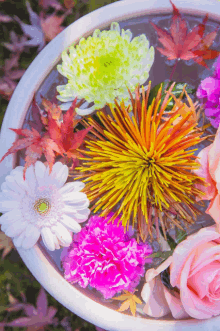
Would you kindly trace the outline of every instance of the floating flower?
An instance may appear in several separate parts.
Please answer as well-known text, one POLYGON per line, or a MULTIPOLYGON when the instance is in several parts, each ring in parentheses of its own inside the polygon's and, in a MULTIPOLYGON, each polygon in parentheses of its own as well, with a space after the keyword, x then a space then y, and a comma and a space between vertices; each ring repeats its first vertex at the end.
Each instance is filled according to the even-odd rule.
POLYGON ((201 81, 201 82, 196 93, 198 98, 203 100, 205 105, 205 114, 206 116, 210 121, 213 127, 218 128, 218 127, 220 123, 220 57, 219 57, 216 63, 215 67, 215 71, 213 76, 208 77, 201 81))
POLYGON ((89 103, 94 102, 93 106, 85 110, 77 109, 78 114, 85 115, 92 113, 95 109, 101 109, 107 103, 113 102, 115 98, 123 99, 129 101, 128 87, 133 93, 137 83, 143 84, 148 78, 150 69, 154 60, 154 47, 149 48, 149 42, 144 34, 134 38, 131 42, 132 34, 130 30, 120 31, 119 23, 113 22, 109 31, 105 31, 95 30, 92 37, 82 38, 77 46, 73 45, 69 47, 69 55, 66 50, 62 54, 62 64, 57 66, 57 70, 68 79, 68 84, 57 87, 57 91, 60 93, 59 100, 65 102, 71 101, 76 97, 84 99, 89 103))
POLYGON ((183 241, 175 248, 173 255, 169 258, 156 269, 147 270, 145 278, 147 282, 142 291, 142 297, 146 304, 143 310, 147 314, 154 317, 161 317, 167 315, 170 311, 174 318, 181 319, 189 316, 198 319, 207 319, 220 314, 220 291, 219 287, 220 279, 220 234, 217 230, 217 226, 211 226, 200 230, 183 241), (159 274, 169 266, 170 280, 171 287, 176 287, 178 292, 168 288, 162 284, 159 274))
MULTIPOLYGON (((109 223, 108 222, 112 215, 109 215, 105 218, 97 216, 92 216, 89 220, 85 228, 82 229, 80 233, 74 235, 73 241, 70 247, 64 250, 61 257, 63 267, 65 271, 65 279, 72 283, 77 283, 84 288, 89 285, 101 292, 106 299, 113 297, 117 293, 126 290, 132 292, 138 284, 145 271, 144 264, 152 262, 152 259, 146 257, 152 253, 152 250, 148 243, 143 244, 138 244, 134 238, 130 238, 124 232, 124 228, 120 225, 109 223)), ((115 221, 121 221, 118 217, 115 221)))
POLYGON ((56 162, 53 166, 50 174, 48 168, 42 162, 37 161, 34 167, 32 164, 26 171, 26 180, 23 179, 23 171, 24 167, 19 166, 12 170, 9 176, 6 176, 5 181, 1 186, 0 201, 0 210, 3 214, 0 218, 1 229, 7 236, 12 237, 15 246, 28 249, 35 245, 41 235, 43 241, 46 247, 50 250, 60 249, 60 245, 65 246, 69 246, 72 240, 71 232, 78 232, 82 229, 79 223, 87 219, 90 212, 88 208, 89 204, 86 194, 79 192, 83 189, 84 184, 78 181, 65 184, 68 176, 68 167, 60 162, 56 162))
MULTIPOLYGON (((148 100, 150 89, 150 83, 146 93, 143 88, 142 102, 138 91, 136 97, 131 99, 133 117, 130 116, 130 107, 126 108, 123 102, 119 105, 115 100, 115 106, 111 105, 111 114, 107 115, 105 111, 96 113, 102 125, 91 117, 83 121, 85 126, 93 125, 94 138, 86 142, 86 151, 80 151, 84 154, 82 166, 78 168, 81 173, 77 178, 83 178, 86 183, 84 191, 94 206, 94 211, 102 210, 100 216, 105 217, 110 211, 114 212, 114 218, 122 214, 121 220, 123 225, 128 226, 131 220, 133 225, 137 222, 137 227, 142 240, 146 240, 147 233, 151 234, 152 220, 152 214, 158 227, 158 217, 163 228, 167 228, 171 222, 165 219, 167 214, 171 211, 173 215, 177 214, 189 223, 193 223, 189 209, 194 216, 196 212, 194 205, 197 196, 202 193, 194 185, 203 182, 192 170, 199 167, 192 150, 201 140, 201 132, 197 129, 196 122, 192 121, 186 125, 185 124, 192 115, 190 111, 181 116, 178 109, 174 112, 165 112, 174 83, 170 88, 161 106, 161 88, 150 106, 148 100), (175 121, 180 116, 180 121, 175 125, 175 121), (164 211, 164 222, 161 216, 164 211)), ((185 102, 181 107, 186 107, 185 102)))

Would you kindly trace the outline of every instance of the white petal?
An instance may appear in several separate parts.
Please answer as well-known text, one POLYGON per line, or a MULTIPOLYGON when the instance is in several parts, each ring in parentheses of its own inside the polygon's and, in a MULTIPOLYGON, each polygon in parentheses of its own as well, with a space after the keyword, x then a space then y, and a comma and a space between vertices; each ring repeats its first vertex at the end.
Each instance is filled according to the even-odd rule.
POLYGON ((78 210, 74 207, 69 205, 65 205, 63 208, 62 212, 68 215, 68 216, 72 216, 73 218, 77 220, 77 222, 84 222, 88 217, 90 213, 90 210, 87 208, 81 209, 83 210, 78 210))
POLYGON ((16 168, 11 171, 10 175, 15 176, 18 174, 18 173, 23 175, 23 173, 24 167, 22 166, 17 166, 16 168))
MULTIPOLYGON (((22 199, 23 195, 24 194, 20 194, 16 192, 9 190, 3 190, 2 192, 6 199, 9 200, 15 200, 20 201, 22 199)), ((1 196, 1 192, 0 194, 1 196)))
POLYGON ((46 170, 46 168, 44 164, 42 162, 38 161, 35 164, 35 173, 36 179, 38 183, 39 186, 41 186, 45 185, 45 181, 44 178, 46 170))
POLYGON ((65 226, 75 233, 76 233, 80 232, 81 228, 81 227, 74 219, 67 215, 63 215, 62 219, 60 220, 64 225, 65 226))
POLYGON ((69 231, 65 228, 65 226, 60 223, 56 223, 58 224, 56 225, 51 228, 52 230, 55 234, 62 244, 66 245, 70 245, 70 244, 72 241, 72 236, 71 236, 69 231))
POLYGON ((53 178, 53 181, 58 188, 61 188, 64 184, 66 181, 68 177, 68 173, 69 171, 67 166, 62 164, 61 162, 56 162, 53 167, 51 172, 50 177, 53 178))
POLYGON ((22 244, 22 246, 24 249, 28 249, 34 246, 37 242, 40 236, 40 232, 38 228, 31 224, 29 224, 25 231, 25 239, 22 244))
POLYGON ((74 217, 77 221, 77 222, 81 223, 79 222, 83 222, 87 220, 90 213, 90 210, 87 208, 81 211, 78 211, 74 216, 74 217))
MULTIPOLYGON (((23 176, 23 172, 19 171, 14 171, 16 172, 12 173, 13 171, 11 172, 12 176, 16 182, 19 187, 19 192, 25 191, 29 191, 29 187, 26 180, 24 180, 23 176)), ((14 170, 16 170, 15 168, 14 170)))
POLYGON ((0 224, 5 225, 10 224, 16 221, 22 220, 23 216, 20 209, 14 209, 12 210, 7 212, 3 215, 0 218, 0 224))
POLYGON ((35 174, 34 167, 33 165, 32 165, 28 167, 25 175, 26 181, 27 182, 30 189, 29 192, 34 193, 36 188, 37 183, 35 174))
POLYGON ((78 203, 85 200, 87 201, 88 200, 86 194, 81 192, 69 192, 71 193, 66 193, 62 195, 63 202, 64 201, 69 202, 78 203))
POLYGON ((85 184, 84 183, 79 181, 74 181, 76 182, 71 182, 67 183, 61 188, 59 190, 60 193, 62 194, 71 192, 80 191, 85 187, 85 184))
POLYGON ((54 237, 49 227, 44 227, 41 229, 41 233, 42 239, 44 243, 44 244, 49 250, 54 251, 55 249, 54 237))
POLYGON ((5 181, 6 179, 6 184, 9 189, 15 192, 22 193, 23 193, 23 191, 19 185, 17 183, 16 179, 12 176, 8 175, 10 176, 6 176, 5 181))
POLYGON ((53 236, 55 245, 55 249, 60 249, 60 246, 59 241, 56 235, 54 233, 53 236))
POLYGON ((8 190, 6 191, 10 190, 9 187, 8 187, 6 182, 3 182, 1 186, 1 191, 8 190))
POLYGON ((16 247, 21 247, 22 244, 25 237, 25 231, 23 232, 18 236, 14 238, 13 237, 13 242, 16 247))
POLYGON ((1 231, 5 233, 5 232, 7 229, 8 225, 5 225, 5 224, 1 226, 1 231))
POLYGON ((15 208, 19 208, 20 206, 20 202, 11 200, 4 200, 0 201, 0 212, 5 212, 10 211, 15 208))
POLYGON ((19 221, 15 222, 9 225, 8 226, 5 232, 6 235, 10 237, 15 237, 19 235, 26 229, 27 225, 27 223, 26 222, 22 222, 19 221))
POLYGON ((78 211, 85 209, 88 207, 89 207, 90 203, 88 199, 87 200, 79 202, 80 203, 70 203, 72 204, 68 203, 73 207, 78 211))

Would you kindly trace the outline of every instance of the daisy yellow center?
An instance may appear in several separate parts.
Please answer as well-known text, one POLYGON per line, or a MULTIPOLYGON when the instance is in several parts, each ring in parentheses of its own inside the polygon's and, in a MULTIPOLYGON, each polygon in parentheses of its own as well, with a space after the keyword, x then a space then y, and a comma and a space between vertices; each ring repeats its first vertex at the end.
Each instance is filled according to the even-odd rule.
POLYGON ((49 212, 50 208, 50 202, 48 200, 44 199, 39 199, 39 201, 38 199, 34 205, 34 209, 40 214, 47 214, 49 212))

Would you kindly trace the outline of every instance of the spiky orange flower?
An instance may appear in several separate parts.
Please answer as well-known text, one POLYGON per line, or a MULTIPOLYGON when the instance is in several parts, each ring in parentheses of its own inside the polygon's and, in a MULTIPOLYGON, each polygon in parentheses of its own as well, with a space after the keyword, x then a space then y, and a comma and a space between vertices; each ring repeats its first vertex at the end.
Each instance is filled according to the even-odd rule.
MULTIPOLYGON (((142 88, 142 98, 137 88, 135 100, 131 95, 131 113, 130 106, 126 108, 123 101, 119 105, 115 100, 115 105, 110 105, 111 112, 110 116, 104 111, 97 113, 101 125, 91 117, 83 121, 85 126, 93 125, 93 137, 86 142, 86 150, 79 150, 84 154, 82 166, 77 169, 82 173, 78 176, 86 182, 85 191, 89 199, 93 204, 94 212, 100 211, 103 217, 114 211, 113 221, 120 214, 123 226, 129 226, 131 221, 133 226, 137 223, 137 230, 144 241, 148 234, 152 234, 152 225, 154 221, 158 232, 158 219, 164 231, 168 228, 170 223, 167 219, 171 218, 174 225, 181 226, 175 216, 179 215, 189 223, 193 222, 191 215, 196 216, 196 209, 193 205, 201 192, 196 188, 195 184, 202 184, 202 180, 191 171, 199 167, 192 148, 201 141, 201 130, 197 130, 197 122, 188 120, 193 115, 192 111, 184 112, 180 108, 169 113, 165 112, 174 83, 170 88, 165 99, 161 105, 161 88, 152 103, 148 105, 148 99, 150 91, 150 83, 146 92, 142 88), (180 117, 179 121, 175 120, 180 117)), ((188 107, 184 102, 181 107, 188 107)))

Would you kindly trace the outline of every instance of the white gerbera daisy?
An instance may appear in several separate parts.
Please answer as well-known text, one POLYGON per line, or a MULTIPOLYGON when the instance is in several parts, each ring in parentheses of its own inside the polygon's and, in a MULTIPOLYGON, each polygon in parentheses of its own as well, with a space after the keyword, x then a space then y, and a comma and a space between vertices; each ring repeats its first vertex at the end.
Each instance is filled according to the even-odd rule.
POLYGON ((20 166, 11 171, 10 175, 6 176, 5 181, 1 186, 0 201, 0 212, 4 213, 0 218, 1 229, 8 236, 12 238, 15 246, 28 249, 35 245, 41 235, 43 241, 46 247, 52 251, 60 248, 60 245, 65 246, 69 246, 72 240, 71 232, 78 233, 81 229, 80 222, 86 221, 90 212, 88 208, 89 204, 86 194, 80 192, 85 185, 79 181, 72 182, 65 184, 68 176, 68 167, 60 162, 56 162, 53 167, 51 173, 49 173, 49 167, 46 167, 42 162, 37 161, 35 166, 31 166, 27 169, 25 181, 23 178, 23 171, 24 167, 20 166))

